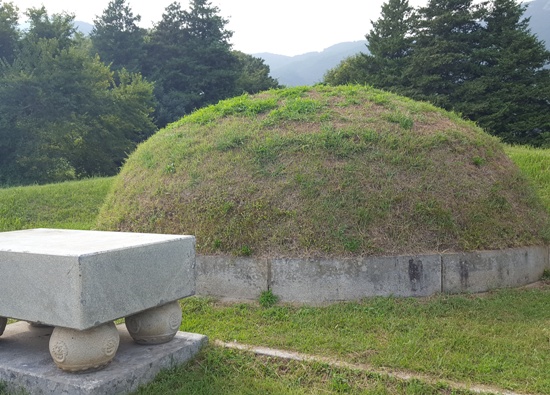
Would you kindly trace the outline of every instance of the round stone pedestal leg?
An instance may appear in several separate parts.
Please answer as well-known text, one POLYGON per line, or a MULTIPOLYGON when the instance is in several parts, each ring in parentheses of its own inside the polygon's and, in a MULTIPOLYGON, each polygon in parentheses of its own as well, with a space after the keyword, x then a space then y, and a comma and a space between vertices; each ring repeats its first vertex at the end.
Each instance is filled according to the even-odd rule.
POLYGON ((118 348, 120 339, 119 334, 113 322, 109 322, 93 328, 85 330, 78 330, 59 327, 55 327, 50 338, 49 347, 50 353, 55 363, 60 369, 70 372, 78 372, 98 370, 104 367, 113 359, 118 348))
POLYGON ((0 317, 0 336, 2 335, 4 331, 7 324, 7 318, 3 317, 0 317))
POLYGON ((165 305, 149 309, 125 318, 125 323, 129 333, 137 344, 160 344, 170 341, 176 334, 181 324, 182 318, 181 308, 178 302, 174 301, 165 305))

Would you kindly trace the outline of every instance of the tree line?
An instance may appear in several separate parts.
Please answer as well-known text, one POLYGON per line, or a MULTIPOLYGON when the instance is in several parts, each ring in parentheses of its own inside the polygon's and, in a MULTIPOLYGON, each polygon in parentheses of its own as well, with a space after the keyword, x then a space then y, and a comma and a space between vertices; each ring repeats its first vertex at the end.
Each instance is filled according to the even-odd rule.
POLYGON ((53 182, 95 176, 115 175, 131 150, 159 129, 200 107, 243 93, 254 93, 278 86, 278 82, 269 76, 269 68, 261 59, 233 50, 229 41, 233 33, 226 29, 227 20, 220 16, 219 9, 206 0, 191 0, 188 10, 175 1, 166 8, 161 20, 150 29, 139 28, 140 15, 134 15, 126 0, 112 0, 101 15, 97 16, 90 37, 79 33, 74 26, 74 15, 65 13, 49 15, 45 7, 27 9, 24 14, 29 28, 20 28, 19 11, 14 3, 0 1, 0 185, 12 185, 53 182))
POLYGON ((383 5, 380 18, 372 23, 372 28, 366 36, 369 53, 362 53, 346 59, 325 75, 325 82, 330 84, 361 83, 388 90, 419 100, 429 101, 440 107, 457 112, 476 122, 488 132, 499 137, 505 142, 550 147, 550 53, 529 29, 529 19, 524 17, 526 5, 513 0, 493 0, 478 2, 471 0, 429 0, 425 7, 412 8, 407 0, 389 0, 383 5))

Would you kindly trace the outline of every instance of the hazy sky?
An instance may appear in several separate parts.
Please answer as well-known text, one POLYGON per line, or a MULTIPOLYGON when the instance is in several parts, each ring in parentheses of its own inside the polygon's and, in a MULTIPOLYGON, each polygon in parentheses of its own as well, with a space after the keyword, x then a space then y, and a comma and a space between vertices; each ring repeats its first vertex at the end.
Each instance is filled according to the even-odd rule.
MULTIPOLYGON (((229 20, 227 28, 234 32, 231 42, 234 49, 249 53, 269 52, 291 56, 313 51, 320 51, 339 42, 363 40, 370 27, 370 21, 378 18, 383 0, 281 0, 268 2, 259 0, 211 0, 211 3, 220 9, 220 14, 229 20)), ((30 7, 39 7, 43 4, 50 14, 65 11, 75 14, 77 20, 93 23, 94 18, 102 13, 110 0, 83 1, 79 0, 11 0, 23 11, 30 7)), ((142 16, 142 27, 150 27, 155 22, 160 21, 164 9, 174 0, 127 0, 134 13, 142 16)), ((409 0, 412 6, 426 5, 427 0, 409 0)), ((185 10, 189 4, 188 0, 183 0, 179 2, 185 10)))

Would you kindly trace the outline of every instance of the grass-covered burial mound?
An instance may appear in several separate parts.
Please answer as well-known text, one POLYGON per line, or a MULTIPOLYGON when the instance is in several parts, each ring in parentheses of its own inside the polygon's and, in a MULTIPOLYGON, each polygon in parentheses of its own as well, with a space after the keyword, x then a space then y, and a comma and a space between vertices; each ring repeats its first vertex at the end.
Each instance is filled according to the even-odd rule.
POLYGON ((504 152, 498 140, 458 116, 422 103, 371 88, 357 86, 335 87, 315 86, 268 91, 254 96, 237 97, 197 111, 159 132, 139 147, 124 166, 99 216, 98 228, 108 230, 186 234, 197 235, 197 253, 293 257, 369 255, 388 255, 501 248, 545 244, 548 231, 547 215, 533 189, 504 152))

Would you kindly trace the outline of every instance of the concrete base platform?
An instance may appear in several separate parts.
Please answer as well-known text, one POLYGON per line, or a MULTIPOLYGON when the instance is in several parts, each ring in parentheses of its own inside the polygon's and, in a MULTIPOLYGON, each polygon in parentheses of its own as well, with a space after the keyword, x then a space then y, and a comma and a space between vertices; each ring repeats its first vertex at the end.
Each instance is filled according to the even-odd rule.
POLYGON ((450 294, 483 292, 499 288, 524 286, 538 281, 546 269, 550 269, 550 250, 548 246, 534 246, 521 248, 463 253, 444 253, 417 255, 379 257, 375 256, 340 258, 264 258, 196 255, 196 295, 217 297, 232 300, 257 300, 262 292, 270 290, 283 302, 316 305, 381 296, 422 297, 440 293, 450 294))
POLYGON ((98 395, 125 394, 136 390, 140 385, 152 381, 159 371, 182 364, 192 359, 207 342, 207 336, 179 331, 171 342, 158 345, 146 346, 135 344, 123 324, 117 326, 120 336, 120 346, 113 361, 105 368, 96 372, 77 374, 65 373, 56 367, 50 355, 48 346, 52 328, 43 328, 31 327, 27 322, 18 322, 7 326, 4 333, 0 338, 0 381, 6 383, 8 391, 17 391, 23 389, 30 394, 98 395))

